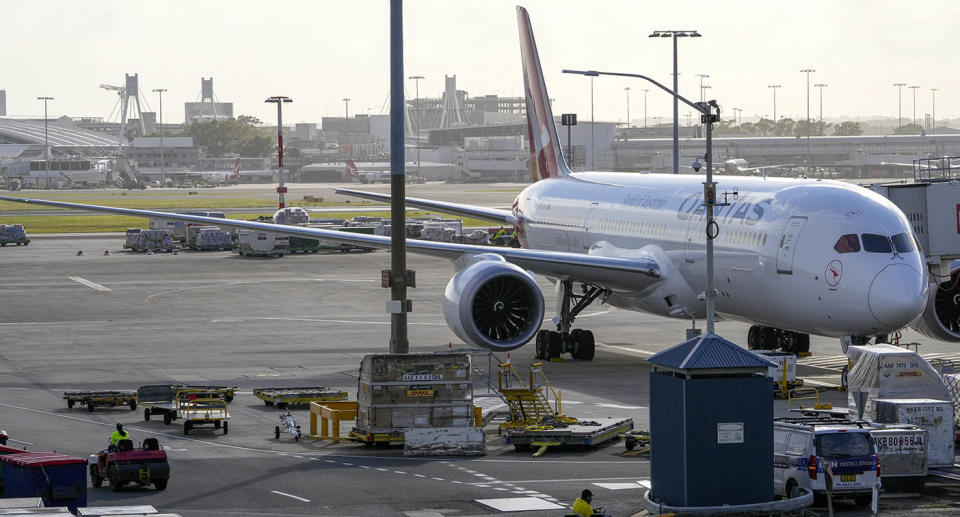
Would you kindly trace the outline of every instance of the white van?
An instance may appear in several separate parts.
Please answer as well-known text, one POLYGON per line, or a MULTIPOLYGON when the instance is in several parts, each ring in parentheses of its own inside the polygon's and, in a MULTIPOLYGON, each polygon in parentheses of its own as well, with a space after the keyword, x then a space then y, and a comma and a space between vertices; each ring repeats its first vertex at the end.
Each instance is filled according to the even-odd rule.
POLYGON ((880 477, 879 459, 869 428, 864 428, 854 423, 832 420, 812 421, 796 420, 800 422, 776 421, 774 427, 774 493, 784 497, 794 496, 794 488, 806 488, 812 490, 816 496, 826 495, 828 467, 832 474, 832 497, 837 498, 853 498, 858 505, 867 506, 872 502, 872 492, 880 477))

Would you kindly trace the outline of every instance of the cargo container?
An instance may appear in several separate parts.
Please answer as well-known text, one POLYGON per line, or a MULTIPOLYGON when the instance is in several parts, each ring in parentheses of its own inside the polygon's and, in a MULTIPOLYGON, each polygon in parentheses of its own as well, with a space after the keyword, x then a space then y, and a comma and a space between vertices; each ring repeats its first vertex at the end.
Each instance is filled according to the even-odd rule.
POLYGON ((125 241, 123 247, 125 249, 134 249, 139 239, 139 235, 143 230, 139 228, 131 228, 126 230, 125 237, 125 241))
POLYGON ((876 399, 923 399, 950 400, 942 379, 935 369, 918 353, 907 349, 891 345, 883 344, 867 346, 851 346, 848 352, 850 370, 847 377, 848 399, 848 407, 851 414, 857 415, 857 393, 867 393, 863 412, 863 418, 870 419, 875 414, 874 405, 876 399))
POLYGON ((870 432, 880 459, 882 470, 881 480, 883 488, 890 490, 900 488, 918 489, 923 487, 928 472, 927 455, 927 430, 914 426, 902 426, 879 424, 874 424, 870 432))
MULTIPOLYGON (((204 226, 204 223, 194 223, 158 218, 151 218, 149 222, 149 229, 154 230, 164 230, 171 234, 172 238, 177 241, 185 242, 187 237, 186 233, 186 229, 191 226, 204 226)), ((186 211, 181 213, 188 215, 193 215, 226 219, 225 213, 219 212, 186 211)))
POLYGON ((86 506, 87 496, 87 461, 83 459, 50 452, 29 452, 1 456, 4 485, 4 497, 20 498, 27 497, 42 497, 45 506, 66 506, 72 512, 76 512, 77 508, 86 506))
POLYGON ((187 228, 187 237, 186 244, 190 249, 207 251, 216 250, 231 250, 234 246, 231 234, 214 226, 191 226, 187 228))
POLYGON ((952 403, 944 400, 926 399, 877 399, 874 417, 874 421, 878 423, 897 424, 912 424, 927 431, 927 462, 929 467, 953 467, 955 453, 952 403))
POLYGON ((378 436, 396 436, 405 428, 432 427, 470 427, 473 422, 473 390, 471 372, 471 360, 468 354, 447 353, 443 354, 369 354, 362 359, 358 385, 357 426, 351 436, 362 441, 376 441, 378 436))
POLYGON ((289 237, 268 232, 260 231, 239 230, 238 233, 238 245, 237 250, 240 255, 261 256, 276 256, 281 257, 285 254, 289 253, 289 237))
POLYGON ((132 250, 137 252, 156 251, 161 251, 172 252, 174 248, 172 236, 168 232, 161 230, 144 230, 137 234, 137 241, 132 250))

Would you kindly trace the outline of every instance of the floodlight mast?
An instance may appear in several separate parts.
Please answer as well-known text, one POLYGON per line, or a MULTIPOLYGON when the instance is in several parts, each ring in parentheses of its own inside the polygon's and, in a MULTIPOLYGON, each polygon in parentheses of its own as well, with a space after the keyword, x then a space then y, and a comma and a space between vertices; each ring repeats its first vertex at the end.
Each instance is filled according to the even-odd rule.
MULTIPOLYGON (((716 292, 714 288, 714 250, 713 241, 719 233, 719 228, 714 219, 714 207, 718 205, 716 201, 716 184, 713 180, 712 133, 713 124, 719 120, 720 108, 714 99, 704 102, 693 102, 680 95, 675 91, 646 76, 638 74, 589 70, 588 71, 564 69, 563 73, 575 74, 596 77, 600 75, 636 78, 648 81, 655 86, 672 95, 677 100, 686 104, 701 114, 701 123, 706 124, 706 147, 705 158, 707 171, 703 194, 704 198, 703 204, 706 210, 706 225, 705 229, 706 245, 706 288, 704 294, 706 305, 707 333, 712 334, 715 329, 715 318, 716 292)), ((699 163, 695 162, 694 166, 695 170, 699 170, 699 163)))
POLYGON ((265 100, 266 103, 277 103, 278 133, 278 184, 277 191, 279 198, 279 209, 285 208, 285 201, 284 196, 288 189, 284 186, 283 163, 282 114, 282 104, 293 102, 291 98, 283 96, 274 96, 265 100))
POLYGON ((677 38, 682 37, 702 37, 696 30, 656 30, 649 35, 650 38, 672 38, 673 46, 673 88, 670 92, 674 95, 673 110, 673 155, 674 174, 679 174, 679 137, 678 94, 678 75, 677 38))

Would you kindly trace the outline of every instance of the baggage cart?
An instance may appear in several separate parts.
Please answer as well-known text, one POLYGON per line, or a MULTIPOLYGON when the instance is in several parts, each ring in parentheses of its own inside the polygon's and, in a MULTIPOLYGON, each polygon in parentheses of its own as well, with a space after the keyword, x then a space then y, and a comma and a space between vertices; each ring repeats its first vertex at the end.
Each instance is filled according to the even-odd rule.
POLYGON ((128 406, 131 411, 137 410, 137 393, 128 391, 75 391, 73 392, 64 392, 63 397, 67 402, 67 407, 72 408, 76 405, 86 406, 89 412, 93 412, 96 407, 105 407, 128 406))
POLYGON ((260 231, 241 230, 237 232, 238 238, 238 242, 237 253, 242 256, 274 256, 281 257, 285 254, 289 253, 289 237, 284 235, 278 235, 270 232, 260 231))
POLYGON ((348 396, 348 392, 328 389, 324 387, 294 387, 292 388, 259 388, 252 390, 255 397, 262 399, 267 406, 275 405, 280 409, 284 409, 291 405, 309 405, 310 402, 339 401, 346 400, 348 396))
POLYGON ((189 394, 183 397, 178 397, 176 401, 176 410, 179 417, 183 419, 183 427, 184 435, 188 435, 190 431, 203 426, 211 426, 215 429, 222 429, 224 435, 228 434, 228 425, 229 415, 226 401, 221 397, 214 394, 205 396, 194 394, 189 394))
POLYGON ((178 400, 192 396, 213 397, 220 398, 227 402, 232 401, 237 387, 210 386, 162 385, 146 385, 138 387, 137 394, 137 403, 144 408, 144 420, 148 421, 153 417, 162 417, 164 424, 168 425, 179 418, 178 409, 178 400))
POLYGON ((125 241, 123 245, 123 249, 129 249, 133 250, 138 242, 139 235, 143 230, 139 228, 130 228, 126 230, 125 237, 125 241))

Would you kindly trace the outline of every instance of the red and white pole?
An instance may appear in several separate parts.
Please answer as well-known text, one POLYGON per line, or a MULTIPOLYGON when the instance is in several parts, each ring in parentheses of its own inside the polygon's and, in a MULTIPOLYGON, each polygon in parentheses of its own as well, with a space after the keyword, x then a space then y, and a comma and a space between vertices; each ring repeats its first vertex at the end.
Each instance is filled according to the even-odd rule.
POLYGON ((292 102, 292 99, 284 96, 275 96, 267 99, 265 102, 272 103, 276 103, 278 111, 277 117, 278 121, 278 177, 279 183, 277 190, 279 201, 279 209, 285 208, 285 203, 284 196, 287 191, 284 183, 283 166, 282 109, 282 103, 292 102))

